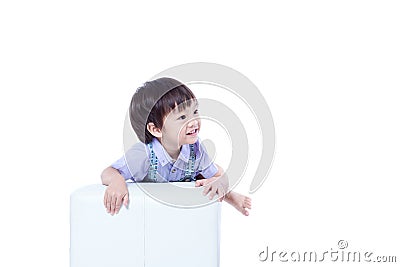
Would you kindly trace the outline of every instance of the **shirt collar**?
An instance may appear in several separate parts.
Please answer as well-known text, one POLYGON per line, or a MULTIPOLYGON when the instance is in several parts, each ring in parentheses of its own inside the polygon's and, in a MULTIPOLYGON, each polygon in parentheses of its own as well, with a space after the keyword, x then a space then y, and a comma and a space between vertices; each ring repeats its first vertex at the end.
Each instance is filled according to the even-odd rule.
MULTIPOLYGON (((173 164, 174 162, 170 155, 167 152, 157 138, 153 138, 152 142, 153 148, 155 155, 162 166, 164 166, 168 163, 169 163, 173 164)), ((179 166, 181 163, 187 163, 190 157, 190 146, 187 144, 183 145, 182 145, 180 153, 176 162, 179 166)), ((195 145, 195 152, 197 146, 198 140, 195 145)))

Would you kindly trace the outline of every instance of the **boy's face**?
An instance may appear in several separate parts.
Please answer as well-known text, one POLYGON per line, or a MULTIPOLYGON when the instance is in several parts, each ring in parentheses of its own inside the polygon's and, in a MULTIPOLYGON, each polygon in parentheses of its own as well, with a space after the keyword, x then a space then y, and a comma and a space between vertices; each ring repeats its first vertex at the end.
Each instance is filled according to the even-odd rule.
POLYGON ((200 129, 201 123, 198 112, 198 104, 192 101, 190 106, 187 107, 180 112, 177 105, 164 119, 162 131, 161 143, 167 145, 171 147, 179 147, 185 144, 192 144, 196 142, 198 138, 198 134, 200 129))

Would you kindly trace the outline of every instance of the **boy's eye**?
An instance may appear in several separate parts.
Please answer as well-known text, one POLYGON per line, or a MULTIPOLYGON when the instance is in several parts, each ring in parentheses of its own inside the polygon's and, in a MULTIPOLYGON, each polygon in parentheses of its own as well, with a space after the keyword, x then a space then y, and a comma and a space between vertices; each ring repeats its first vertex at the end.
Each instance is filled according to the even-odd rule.
POLYGON ((183 120, 186 119, 186 115, 183 115, 178 118, 179 119, 183 120))
POLYGON ((200 111, 196 110, 195 109, 194 114, 198 114, 199 112, 200 111))

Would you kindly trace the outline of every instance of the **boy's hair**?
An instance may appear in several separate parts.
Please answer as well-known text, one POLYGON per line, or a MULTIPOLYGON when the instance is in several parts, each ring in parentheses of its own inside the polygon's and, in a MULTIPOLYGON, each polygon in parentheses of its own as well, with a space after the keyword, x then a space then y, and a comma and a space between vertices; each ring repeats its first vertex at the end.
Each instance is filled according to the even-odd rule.
POLYGON ((184 84, 174 79, 166 77, 163 77, 158 79, 147 82, 137 89, 132 98, 129 110, 130 122, 137 136, 140 141, 147 144, 151 142, 154 137, 147 129, 147 124, 151 122, 158 128, 162 129, 165 116, 177 106, 180 111, 191 105, 196 99, 192 91, 184 84))

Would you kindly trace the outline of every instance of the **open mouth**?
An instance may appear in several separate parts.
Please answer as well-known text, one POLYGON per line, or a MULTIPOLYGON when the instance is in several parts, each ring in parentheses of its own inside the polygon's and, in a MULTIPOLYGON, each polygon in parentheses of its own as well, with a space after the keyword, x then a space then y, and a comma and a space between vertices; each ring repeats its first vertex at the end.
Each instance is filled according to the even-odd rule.
POLYGON ((198 133, 198 129, 193 129, 193 130, 185 134, 188 135, 194 135, 198 133))

